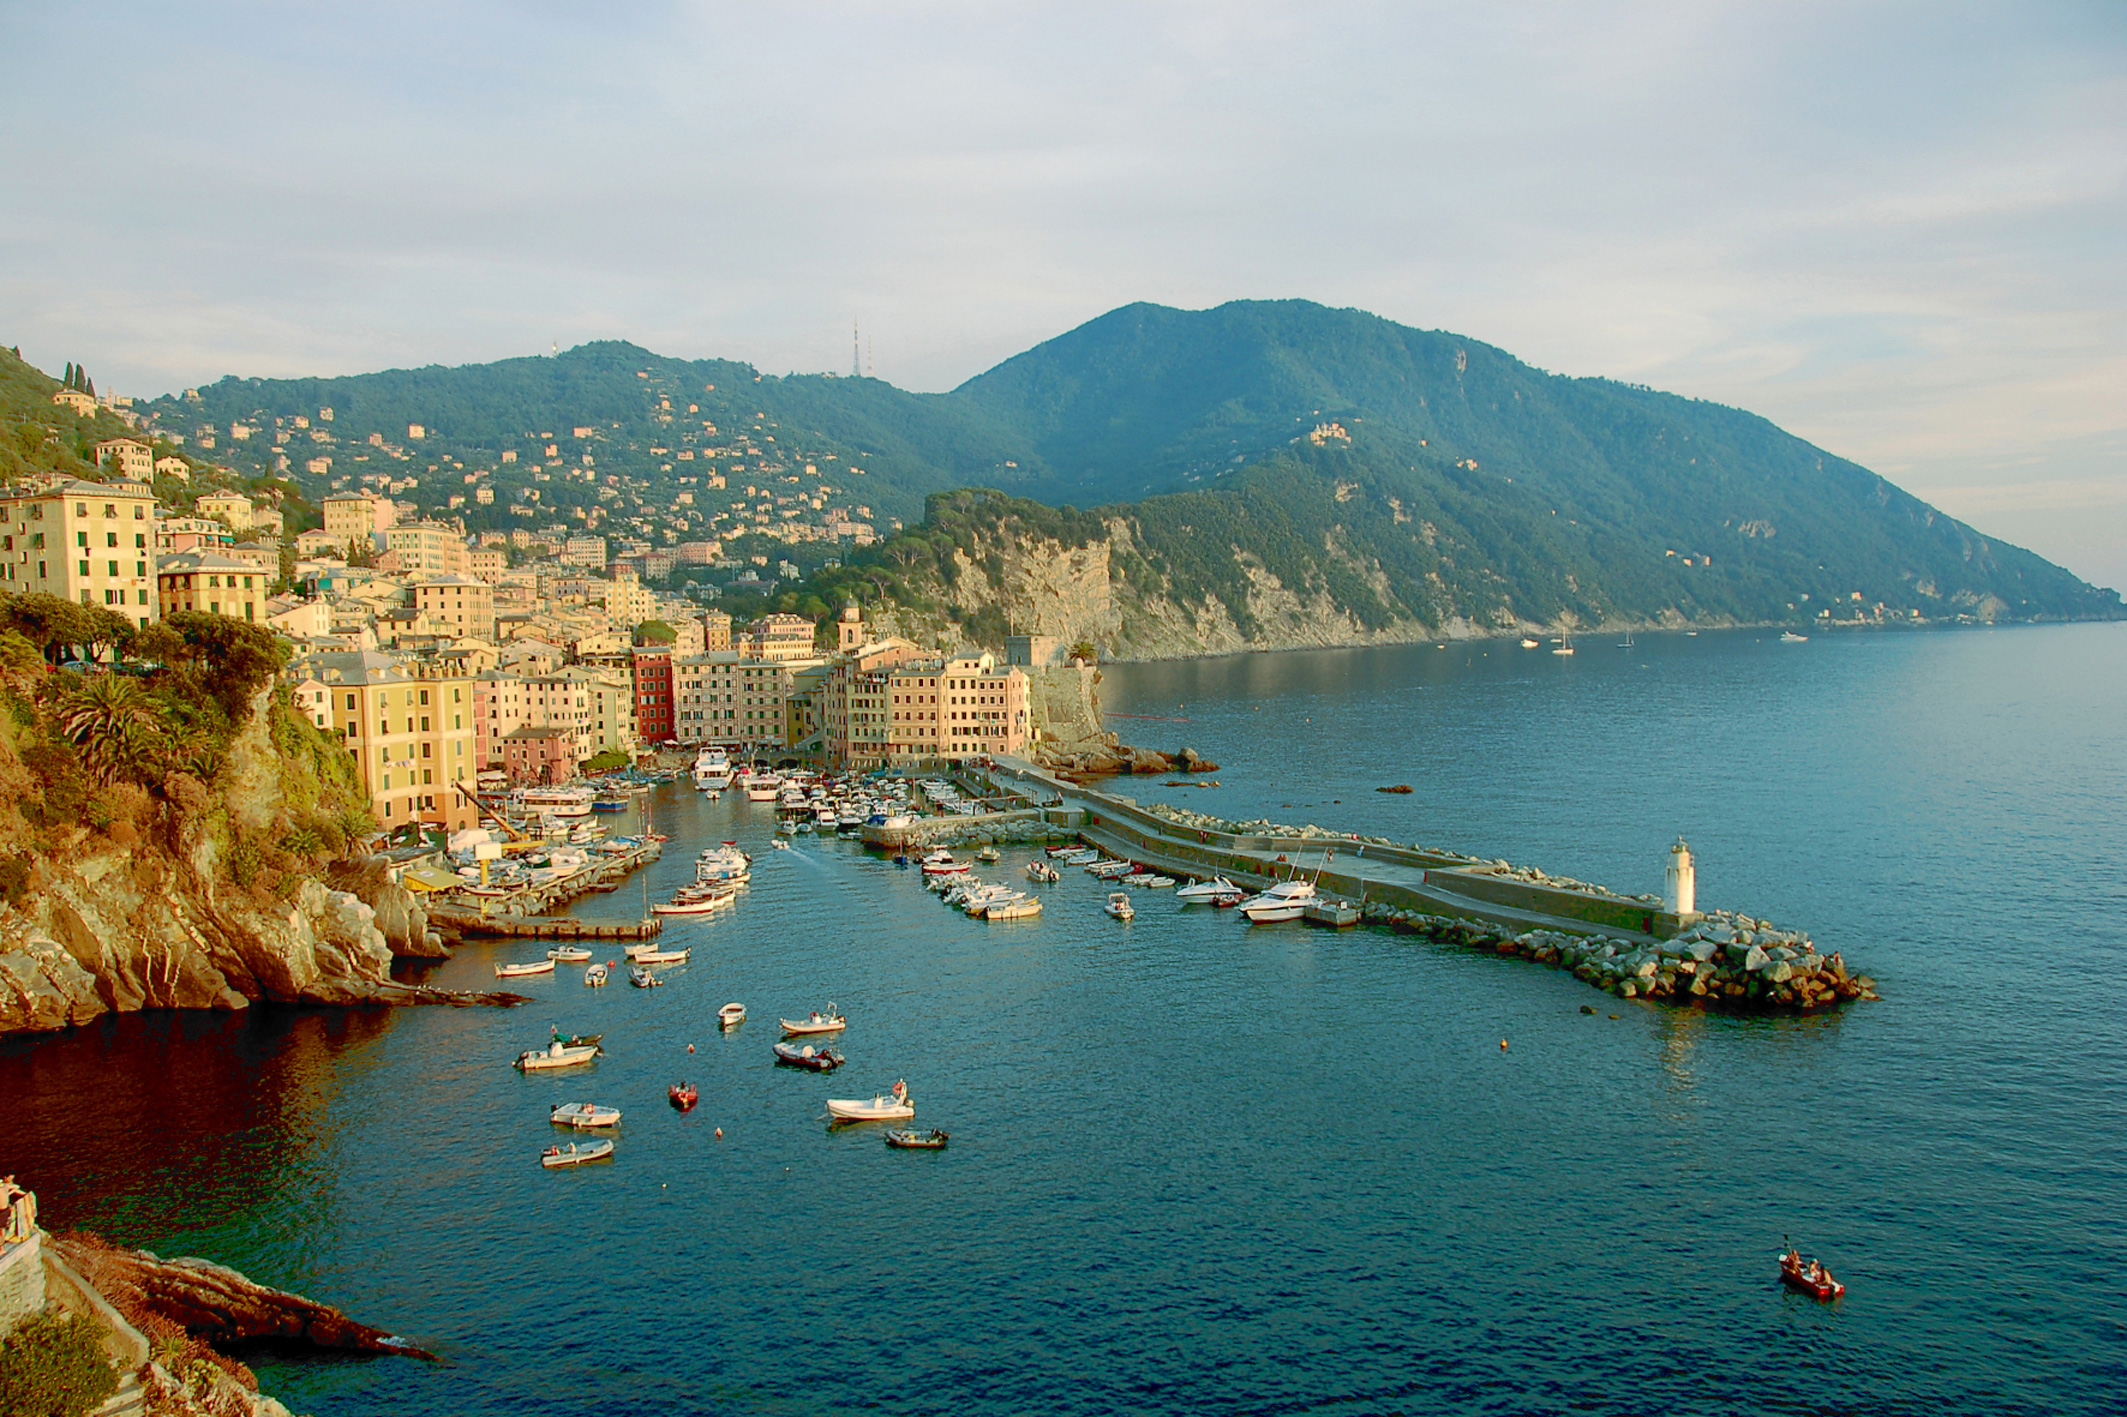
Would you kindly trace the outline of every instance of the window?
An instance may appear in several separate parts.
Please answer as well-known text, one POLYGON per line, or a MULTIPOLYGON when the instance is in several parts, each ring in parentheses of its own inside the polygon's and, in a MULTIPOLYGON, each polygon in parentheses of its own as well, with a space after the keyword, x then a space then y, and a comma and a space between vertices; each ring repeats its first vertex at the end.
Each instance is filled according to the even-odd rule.
POLYGON ((107 547, 115 547, 119 544, 116 532, 107 533, 107 547))
POLYGON ((88 534, 84 531, 77 531, 77 546, 84 548, 88 547, 88 534))
POLYGON ((116 509, 114 504, 104 504, 103 515, 106 519, 115 519, 117 515, 116 509))
POLYGON ((112 577, 119 576, 119 563, 114 560, 106 562, 108 569, 107 574, 112 577))
POLYGON ((355 694, 350 693, 346 697, 346 707, 348 711, 352 712, 357 709, 357 699, 355 694))
POLYGON ((145 549, 145 535, 136 533, 134 544, 137 549, 145 549))
POLYGON ((138 520, 145 520, 146 516, 146 510, 144 505, 136 504, 133 510, 133 519, 138 520))
POLYGON ((90 573, 90 563, 85 559, 78 562, 78 573, 82 576, 87 577, 90 573))

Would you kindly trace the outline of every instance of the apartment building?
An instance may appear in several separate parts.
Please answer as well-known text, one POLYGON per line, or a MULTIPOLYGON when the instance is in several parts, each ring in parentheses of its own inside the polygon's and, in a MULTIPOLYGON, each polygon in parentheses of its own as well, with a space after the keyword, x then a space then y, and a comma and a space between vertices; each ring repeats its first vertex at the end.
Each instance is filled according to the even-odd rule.
POLYGON ((373 544, 377 534, 391 527, 396 522, 396 508, 390 500, 365 492, 328 494, 322 505, 325 531, 342 549, 352 543, 368 546, 373 544))
POLYGON ((199 518, 218 519, 235 531, 249 531, 255 524, 255 507, 249 498, 232 491, 206 493, 196 499, 195 512, 199 518))
POLYGON ((750 659, 732 650, 678 658, 673 661, 674 737, 686 744, 713 743, 744 750, 781 748, 786 744, 786 701, 790 670, 781 664, 750 659))
POLYGON ((199 611, 257 623, 270 619, 266 608, 272 578, 251 562, 209 550, 197 550, 160 557, 156 569, 162 614, 178 610, 199 611))
POLYGON ((493 670, 473 676, 472 687, 476 737, 475 760, 478 770, 504 767, 503 739, 526 723, 526 690, 522 675, 510 670, 493 670))
POLYGON ((728 613, 717 611, 707 611, 699 617, 703 629, 704 639, 701 652, 708 653, 732 650, 733 620, 728 613))
POLYGON ((666 647, 639 646, 633 649, 631 666, 637 727, 643 741, 653 745, 665 743, 674 737, 674 656, 666 647))
POLYGON ((472 682, 449 666, 370 651, 344 651, 311 654, 289 666, 298 702, 320 728, 338 735, 356 762, 379 823, 388 829, 418 821, 453 832, 475 824, 474 806, 451 787, 461 781, 470 791, 476 771, 472 682))
POLYGON ((576 738, 563 728, 525 725, 514 730, 503 739, 503 769, 513 785, 559 785, 577 776, 576 738))
POLYGON ((776 613, 762 617, 748 626, 740 646, 741 653, 750 658, 775 662, 808 659, 814 656, 815 623, 794 614, 776 613))
POLYGON ((564 549, 559 559, 566 564, 603 570, 608 560, 606 538, 597 536, 572 536, 567 539, 564 549))
POLYGON ((458 637, 492 641, 495 637, 495 618, 492 586, 471 577, 446 574, 417 579, 411 587, 415 608, 423 612, 434 627, 458 637))
POLYGON ((127 482, 103 483, 54 478, 0 491, 0 587, 17 594, 47 593, 88 605, 103 605, 144 626, 158 617, 154 568, 155 501, 147 485, 127 482))
POLYGON ((891 640, 864 647, 839 664, 822 689, 820 716, 823 748, 837 761, 857 769, 1023 752, 1029 740, 1028 679, 1022 669, 998 664, 993 655, 942 661, 925 657, 907 641, 891 640))
POLYGON ((95 462, 100 467, 114 467, 124 478, 146 482, 152 480, 154 457, 151 449, 147 444, 131 438, 116 438, 97 442, 94 451, 95 462))
POLYGON ((387 527, 381 532, 385 549, 397 557, 400 572, 429 577, 466 574, 470 569, 469 554, 462 534, 455 526, 425 521, 387 527))

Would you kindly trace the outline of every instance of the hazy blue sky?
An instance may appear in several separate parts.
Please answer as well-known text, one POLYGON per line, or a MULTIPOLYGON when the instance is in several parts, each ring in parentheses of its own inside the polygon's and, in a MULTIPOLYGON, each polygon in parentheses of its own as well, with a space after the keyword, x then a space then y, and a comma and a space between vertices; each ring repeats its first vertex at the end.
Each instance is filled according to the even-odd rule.
POLYGON ((742 357, 773 371, 848 368, 852 317, 863 321, 879 376, 914 389, 944 389, 1014 352, 1131 299, 1200 307, 1239 297, 1305 297, 1479 338, 1556 372, 1609 375, 1747 407, 2105 585, 2127 583, 2127 2, 2102 3, 1198 4, 131 4, 0 6, 0 337, 46 368, 83 360, 104 386, 147 395, 233 373, 280 375, 475 361, 617 336, 675 355, 742 357))

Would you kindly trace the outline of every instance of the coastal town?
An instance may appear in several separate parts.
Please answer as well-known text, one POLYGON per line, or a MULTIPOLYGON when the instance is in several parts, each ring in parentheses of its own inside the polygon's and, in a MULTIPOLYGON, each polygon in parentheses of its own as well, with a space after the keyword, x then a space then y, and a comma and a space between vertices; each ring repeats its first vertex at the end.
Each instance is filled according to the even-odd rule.
MULTIPOLYGON (((379 473, 344 479, 299 526, 309 504, 270 480, 247 495, 232 470, 177 451, 182 439, 146 431, 95 442, 102 482, 60 473, 27 476, 0 491, 8 591, 104 607, 142 628, 179 609, 224 616, 274 630, 289 646, 284 678, 302 714, 346 746, 384 831, 460 831, 477 820, 476 790, 557 784, 631 765, 656 750, 715 745, 743 759, 796 760, 831 769, 923 768, 1024 751, 1053 734, 1036 724, 1043 677, 1056 667, 1066 681, 1063 739, 1098 740, 1098 710, 1051 640, 1015 635, 997 652, 951 652, 874 629, 854 601, 821 618, 776 611, 736 620, 690 583, 678 594, 669 585, 682 557, 701 565, 720 560, 715 540, 654 550, 645 542, 598 534, 604 516, 534 530, 479 531, 392 496, 411 481, 379 473)), ((759 522, 780 532, 869 541, 868 524, 774 516, 780 494, 763 494, 759 522)), ((752 562, 721 560, 734 592, 763 589, 752 562)), ((87 394, 68 387, 51 396, 79 416, 99 411, 87 394)), ((666 535, 701 520, 683 492, 666 535)))

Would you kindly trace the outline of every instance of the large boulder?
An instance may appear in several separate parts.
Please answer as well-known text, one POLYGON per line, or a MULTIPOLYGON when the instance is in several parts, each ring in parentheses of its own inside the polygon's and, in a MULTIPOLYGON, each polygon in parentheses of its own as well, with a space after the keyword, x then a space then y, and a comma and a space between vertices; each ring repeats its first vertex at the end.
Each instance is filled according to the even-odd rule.
POLYGON ((1742 962, 1745 971, 1754 973, 1768 970, 1774 964, 1770 957, 1762 948, 1751 946, 1742 962))

